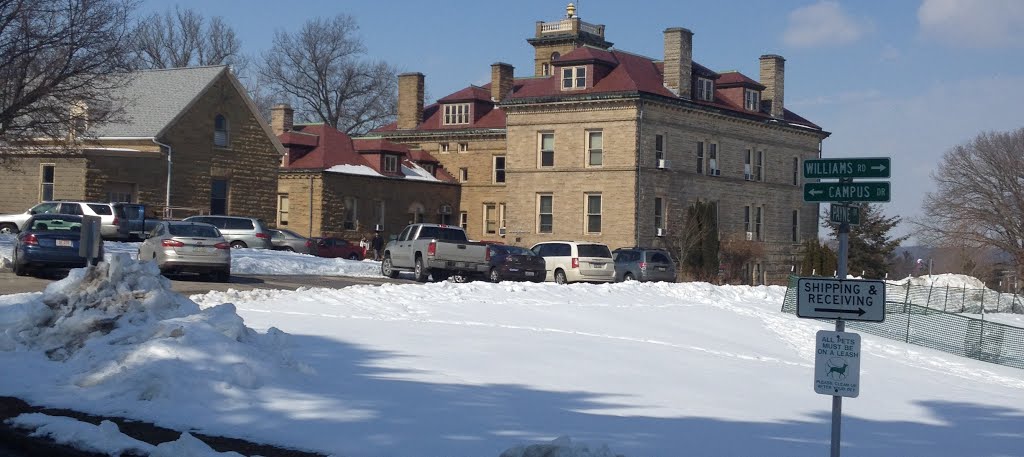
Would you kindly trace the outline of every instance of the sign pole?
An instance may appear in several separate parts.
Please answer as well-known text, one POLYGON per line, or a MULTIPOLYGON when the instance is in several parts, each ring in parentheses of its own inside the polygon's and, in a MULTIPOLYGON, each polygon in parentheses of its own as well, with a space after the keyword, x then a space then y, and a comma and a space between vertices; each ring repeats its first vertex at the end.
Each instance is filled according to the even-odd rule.
MULTIPOLYGON (((831 457, 840 457, 841 433, 842 405, 842 396, 834 395, 832 405, 831 457)), ((837 276, 841 279, 845 280, 847 276, 848 246, 850 225, 845 222, 839 225, 838 236, 839 245, 838 249, 837 276)), ((836 319, 835 332, 845 332, 845 323, 843 319, 836 319)))

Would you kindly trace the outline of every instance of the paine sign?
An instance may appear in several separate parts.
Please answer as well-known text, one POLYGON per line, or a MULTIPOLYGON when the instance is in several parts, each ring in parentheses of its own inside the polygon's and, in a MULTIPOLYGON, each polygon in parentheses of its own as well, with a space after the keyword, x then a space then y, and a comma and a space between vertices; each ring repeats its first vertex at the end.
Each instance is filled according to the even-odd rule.
POLYGON ((814 388, 816 393, 833 396, 854 397, 859 396, 859 381, 861 345, 860 335, 853 333, 822 330, 817 332, 815 345, 816 351, 815 362, 814 388))
POLYGON ((797 286, 797 315, 802 318, 835 319, 882 322, 885 317, 885 281, 826 278, 799 278, 797 286))

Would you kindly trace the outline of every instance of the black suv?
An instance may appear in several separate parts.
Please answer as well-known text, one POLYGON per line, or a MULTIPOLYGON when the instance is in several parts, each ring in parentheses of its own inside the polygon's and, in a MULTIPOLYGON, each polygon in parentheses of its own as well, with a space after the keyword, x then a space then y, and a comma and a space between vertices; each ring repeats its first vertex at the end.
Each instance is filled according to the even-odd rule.
POLYGON ((662 249, 634 247, 636 248, 620 248, 613 251, 615 282, 638 280, 636 281, 661 281, 676 282, 676 266, 669 252, 662 249))

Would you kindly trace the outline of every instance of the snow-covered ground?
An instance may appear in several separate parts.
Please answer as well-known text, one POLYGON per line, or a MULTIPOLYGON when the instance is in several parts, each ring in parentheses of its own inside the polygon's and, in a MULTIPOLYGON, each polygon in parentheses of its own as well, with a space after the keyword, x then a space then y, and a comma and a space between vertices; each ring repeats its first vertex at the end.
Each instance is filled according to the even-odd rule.
MULTIPOLYGON (((342 289, 265 290, 214 292, 186 298, 173 294, 152 267, 117 258, 106 275, 88 277, 77 271, 43 293, 0 296, 0 365, 15 376, 0 376, 0 394, 17 396, 33 403, 147 420, 165 426, 353 457, 368 456, 468 456, 529 455, 524 446, 555 441, 573 456, 819 456, 828 453, 831 398, 813 393, 814 332, 832 326, 780 312, 784 287, 719 287, 701 283, 573 285, 500 283, 355 286, 342 289)), ((1024 454, 1024 372, 863 334, 860 397, 843 401, 843 454, 881 456, 1007 456, 1024 454)), ((80 436, 116 437, 118 431, 102 427, 80 436)), ((22 422, 51 423, 46 418, 22 417, 22 422)), ((184 434, 177 445, 190 444, 184 434)))
MULTIPOLYGON (((345 259, 324 258, 291 252, 251 249, 234 249, 232 253, 232 274, 269 275, 294 275, 298 274, 309 275, 367 277, 380 277, 380 263, 368 260, 364 261, 353 261, 345 259)), ((107 241, 103 243, 106 259, 117 253, 124 253, 134 258, 137 254, 140 243, 116 242, 107 241)), ((8 264, 11 259, 15 237, 11 235, 0 235, 0 267, 8 264)))

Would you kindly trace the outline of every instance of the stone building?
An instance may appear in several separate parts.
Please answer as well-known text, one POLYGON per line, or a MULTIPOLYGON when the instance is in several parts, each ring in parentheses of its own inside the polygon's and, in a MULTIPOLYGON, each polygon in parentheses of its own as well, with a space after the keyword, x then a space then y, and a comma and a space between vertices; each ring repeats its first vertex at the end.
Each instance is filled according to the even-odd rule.
POLYGON ((157 215, 167 210, 169 216, 178 218, 201 213, 246 215, 273 220, 277 170, 284 150, 237 79, 226 66, 208 66, 134 72, 114 98, 125 102, 124 112, 116 121, 89 128, 71 148, 50 147, 45 144, 23 145, 11 151, 10 167, 0 167, 0 212, 21 212, 42 200, 57 199, 140 202, 149 205, 157 215))
POLYGON ((277 215, 273 220, 278 228, 286 228, 305 236, 335 236, 352 240, 371 238, 374 231, 380 231, 386 236, 399 233, 408 223, 421 222, 452 224, 459 205, 460 189, 454 178, 443 169, 431 154, 408 146, 378 139, 354 139, 326 124, 293 124, 293 110, 285 104, 272 108, 272 127, 286 150, 278 176, 277 193, 277 215))
POLYGON ((727 265, 751 283, 782 282, 797 259, 800 242, 817 237, 818 205, 802 202, 801 161, 817 157, 828 131, 784 108, 784 59, 776 55, 761 55, 759 81, 737 72, 716 72, 693 61, 693 32, 679 27, 663 31, 664 57, 658 60, 611 48, 603 26, 582 22, 570 5, 565 19, 536 23, 535 36, 527 40, 534 49, 535 65, 531 76, 516 78, 511 65, 494 63, 490 83, 481 87, 470 86, 423 108, 423 74, 400 75, 398 122, 374 132, 380 138, 438 152, 438 160, 458 177, 463 186, 460 222, 474 239, 498 235, 510 243, 528 246, 541 241, 563 239, 599 241, 613 248, 625 246, 665 246, 682 231, 685 210, 696 200, 714 203, 720 238, 755 244, 761 254, 743 265, 727 265))

